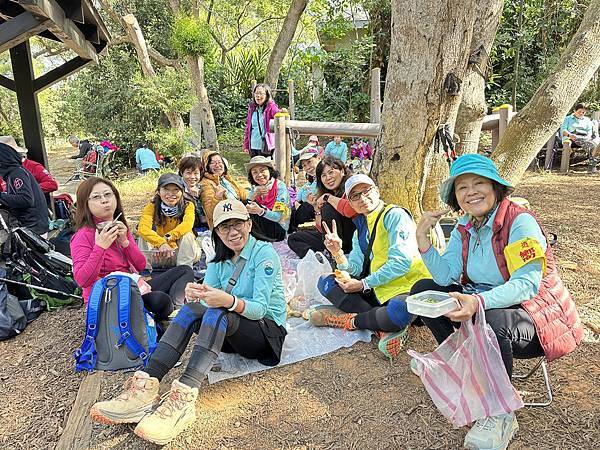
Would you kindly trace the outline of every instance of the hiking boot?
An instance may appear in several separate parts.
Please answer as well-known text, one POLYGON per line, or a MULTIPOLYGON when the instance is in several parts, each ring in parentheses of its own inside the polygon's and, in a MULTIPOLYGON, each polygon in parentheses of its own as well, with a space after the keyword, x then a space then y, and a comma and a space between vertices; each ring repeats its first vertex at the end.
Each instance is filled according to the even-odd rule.
POLYGON ((404 327, 401 331, 390 333, 383 333, 378 344, 378 348, 385 356, 391 360, 397 356, 402 350, 408 338, 408 327, 404 327))
POLYGON ((198 394, 198 389, 189 387, 177 380, 174 380, 170 391, 163 395, 160 405, 153 413, 143 418, 135 428, 134 433, 144 440, 160 445, 166 445, 196 420, 195 405, 198 394))
POLYGON ((159 392, 159 380, 149 376, 146 372, 137 371, 133 376, 125 381, 124 390, 120 395, 111 400, 95 403, 90 410, 90 417, 93 421, 109 425, 125 423, 137 423, 158 404, 160 399, 159 392))
POLYGON ((514 412, 481 419, 479 419, 467 434, 464 441, 464 448, 479 450, 502 450, 506 449, 518 430, 518 424, 514 412))
POLYGON ((356 314, 354 313, 346 313, 332 306, 322 306, 310 310, 309 315, 309 320, 312 325, 316 327, 330 327, 339 328, 351 331, 356 329, 353 324, 353 319, 356 314))

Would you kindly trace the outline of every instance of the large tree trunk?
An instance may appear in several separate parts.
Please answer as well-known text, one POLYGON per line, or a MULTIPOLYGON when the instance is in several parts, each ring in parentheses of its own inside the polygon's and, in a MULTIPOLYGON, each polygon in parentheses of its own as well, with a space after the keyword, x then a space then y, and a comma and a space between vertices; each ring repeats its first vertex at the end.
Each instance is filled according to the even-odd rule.
POLYGON ((437 191, 433 186, 448 172, 442 154, 434 153, 432 144, 439 126, 448 123, 453 127, 460 99, 459 91, 451 81, 464 78, 471 44, 476 4, 476 0, 450 0, 443 2, 432 0, 418 2, 403 0, 392 2, 392 37, 382 117, 382 128, 375 153, 372 173, 386 200, 407 207, 416 215, 420 215, 424 202, 429 209, 438 204, 437 191), (427 184, 429 177, 436 181, 427 184))
POLYGON ((487 105, 485 97, 485 85, 490 65, 489 56, 496 34, 503 6, 503 0, 480 0, 477 5, 468 69, 469 71, 462 84, 462 95, 455 126, 455 133, 460 137, 460 142, 457 147, 457 153, 477 153, 483 120, 487 112, 487 105))
MULTIPOLYGON (((156 73, 152 65, 144 36, 135 15, 130 14, 123 16, 121 22, 135 49, 140 66, 145 77, 151 78, 156 77, 156 73)), ((185 127, 182 117, 179 113, 172 111, 164 111, 165 114, 172 128, 176 129, 182 135, 185 127)))
POLYGON ((200 119, 202 125, 203 135, 207 148, 217 151, 219 150, 218 140, 214 118, 204 81, 204 62, 202 57, 188 56, 187 61, 190 72, 191 79, 194 91, 198 99, 198 104, 200 119))
POLYGON ((373 38, 373 50, 371 58, 371 68, 381 68, 382 77, 386 76, 387 63, 389 55, 389 51, 391 39, 391 9, 390 0, 376 0, 371 2, 369 12, 373 38))
POLYGON ((308 0, 292 0, 283 24, 273 48, 271 52, 266 72, 265 81, 272 89, 275 94, 277 86, 280 70, 285 56, 292 41, 301 17, 308 4, 308 0))
POLYGON ((581 24, 559 61, 554 71, 538 89, 526 106, 512 119, 492 156, 497 164, 502 175, 514 184, 520 179, 534 157, 555 132, 572 106, 577 100, 600 65, 600 0, 593 0, 588 7, 581 24))

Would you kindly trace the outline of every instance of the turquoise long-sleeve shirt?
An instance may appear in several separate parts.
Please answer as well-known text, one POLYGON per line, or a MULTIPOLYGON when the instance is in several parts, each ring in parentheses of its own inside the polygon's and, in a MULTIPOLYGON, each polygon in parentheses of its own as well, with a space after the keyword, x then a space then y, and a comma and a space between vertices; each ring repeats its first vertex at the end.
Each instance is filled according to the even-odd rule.
POLYGON ((296 196, 297 201, 304 202, 308 202, 308 195, 311 194, 316 197, 317 193, 317 189, 316 180, 312 182, 312 183, 308 182, 298 189, 296 196))
POLYGON ((150 149, 145 147, 141 147, 136 150, 136 164, 139 166, 140 170, 156 169, 160 169, 160 166, 157 160, 154 152, 150 149))
MULTIPOLYGON (((252 320, 259 320, 265 317, 275 321, 279 326, 284 326, 286 319, 286 304, 282 276, 282 272, 280 260, 271 243, 259 241, 250 235, 246 244, 240 255, 246 263, 231 294, 245 301, 245 307, 241 315, 252 320)), ((225 290, 235 270, 235 264, 229 259, 222 262, 208 264, 204 283, 214 288, 225 290)))
MULTIPOLYGON (((509 280, 505 282, 497 265, 491 242, 492 236, 492 227, 497 208, 479 232, 479 244, 474 226, 467 230, 471 236, 469 242, 469 253, 467 261, 467 274, 473 285, 467 286, 466 293, 480 293, 484 300, 485 309, 504 308, 519 304, 534 297, 538 292, 542 277, 542 262, 538 260, 533 260, 513 272, 509 280)), ((459 231, 456 227, 452 232, 446 250, 442 255, 432 246, 422 256, 423 261, 438 285, 446 286, 455 283, 459 283, 463 269, 462 254, 462 239, 459 231)), ((524 213, 518 215, 512 223, 509 234, 509 244, 525 238, 537 239, 545 253, 547 246, 547 242, 538 224, 530 214, 524 213)), ((466 215, 459 220, 459 224, 465 225, 470 221, 466 215)))
POLYGON ((258 150, 262 150, 262 137, 263 136, 266 135, 266 130, 264 130, 264 107, 258 107, 252 115, 251 122, 251 132, 250 141, 251 149, 258 150), (263 132, 261 137, 261 130, 263 132))
POLYGON ((588 139, 592 138, 593 129, 593 125, 591 120, 587 117, 578 118, 573 114, 569 114, 571 115, 566 116, 561 127, 560 131, 561 137, 563 142, 569 139, 569 137, 564 135, 564 132, 567 131, 568 133, 575 134, 581 138, 588 139))
POLYGON ((330 141, 326 146, 324 150, 324 156, 330 155, 339 159, 346 163, 348 158, 347 145, 344 141, 340 142, 340 144, 336 144, 335 141, 330 141))
MULTIPOLYGON (((287 231, 289 227, 291 209, 290 211, 290 198, 288 189, 284 182, 280 180, 276 180, 277 186, 277 194, 275 203, 278 203, 287 207, 285 212, 283 211, 275 211, 267 209, 263 217, 274 222, 278 223, 287 231)), ((257 186, 253 186, 249 191, 249 198, 252 197, 257 186)))
MULTIPOLYGON (((416 226, 412 218, 401 208, 397 207, 389 210, 381 219, 388 234, 389 245, 387 262, 376 271, 368 275, 365 280, 371 288, 387 284, 391 281, 404 275, 408 272, 415 256, 419 255, 418 247, 416 239, 416 226)), ((359 234, 361 232, 358 228, 353 237, 352 248, 345 264, 338 264, 339 269, 348 271, 349 274, 355 277, 359 276, 362 270, 364 256, 359 243, 359 234)), ((380 206, 372 214, 377 213, 383 206, 383 201, 380 206)), ((368 231, 366 236, 360 238, 368 241, 368 231)), ((364 227, 362 233, 365 234, 364 227)))

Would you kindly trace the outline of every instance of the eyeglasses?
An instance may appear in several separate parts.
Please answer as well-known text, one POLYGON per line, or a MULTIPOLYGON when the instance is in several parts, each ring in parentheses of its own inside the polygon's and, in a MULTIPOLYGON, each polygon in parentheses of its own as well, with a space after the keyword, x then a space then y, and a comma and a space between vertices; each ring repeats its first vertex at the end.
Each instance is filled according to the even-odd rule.
POLYGON ((372 192, 375 186, 371 186, 365 190, 361 192, 357 192, 353 194, 348 197, 350 201, 357 201, 363 196, 369 196, 372 192))
POLYGON ((233 228, 240 233, 243 229, 247 221, 241 220, 234 220, 232 221, 228 221, 224 223, 220 224, 216 227, 216 231, 221 234, 225 235, 230 233, 233 228))
POLYGON ((103 199, 109 200, 113 198, 115 195, 111 190, 110 192, 106 192, 102 194, 98 194, 92 195, 89 197, 89 201, 95 202, 99 202, 103 199))
POLYGON ((172 196, 176 196, 181 193, 181 189, 179 188, 168 189, 163 187, 163 188, 160 189, 164 196, 165 195, 172 196))

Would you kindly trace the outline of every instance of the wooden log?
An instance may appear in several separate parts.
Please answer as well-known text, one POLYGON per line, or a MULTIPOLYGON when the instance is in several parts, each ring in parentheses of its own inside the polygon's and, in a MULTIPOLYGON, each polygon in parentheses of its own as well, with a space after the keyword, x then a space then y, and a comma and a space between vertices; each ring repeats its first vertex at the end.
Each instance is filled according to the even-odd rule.
POLYGON ((274 127, 275 135, 275 142, 274 161, 276 170, 279 171, 280 179, 285 180, 289 169, 286 163, 287 144, 286 139, 286 123, 289 119, 289 114, 287 113, 281 112, 276 114, 274 120, 271 120, 270 127, 274 127))
POLYGON ((54 450, 65 450, 88 449, 92 430, 92 423, 89 417, 89 412, 92 405, 97 401, 99 396, 103 372, 98 371, 86 376, 81 383, 74 403, 63 432, 54 450))
POLYGON ((570 162, 571 148, 571 141, 567 140, 568 141, 563 142, 563 148, 561 161, 560 172, 561 174, 565 174, 568 173, 569 169, 570 162))
POLYGON ((381 72, 380 68, 375 68, 371 70, 371 92, 370 115, 370 123, 380 123, 381 119, 381 95, 380 82, 381 72))
POLYGON ((10 49, 47 29, 53 22, 43 17, 36 17, 32 12, 24 12, 13 18, 9 18, 7 21, 0 24, 0 53, 10 49))
POLYGON ((554 149, 555 135, 552 135, 552 136, 548 141, 546 145, 546 152, 544 164, 544 170, 551 170, 552 168, 552 158, 554 151, 554 149))
MULTIPOLYGON (((364 137, 369 138, 378 136, 381 124, 360 123, 330 122, 302 121, 298 120, 287 120, 284 126, 288 129, 293 129, 297 131, 302 135, 309 135, 314 134, 320 136, 335 136, 337 135, 349 137, 364 137)), ((270 125, 270 131, 275 132, 275 126, 273 120, 270 125)))
POLYGON ((499 115, 498 129, 499 133, 499 139, 501 139, 512 117, 511 112, 512 114, 512 105, 505 104, 505 105, 500 106, 498 111, 499 115))
POLYGON ((288 100, 289 98, 288 105, 288 110, 290 115, 290 119, 293 120, 295 119, 295 91, 294 80, 289 79, 291 80, 288 80, 288 100))

